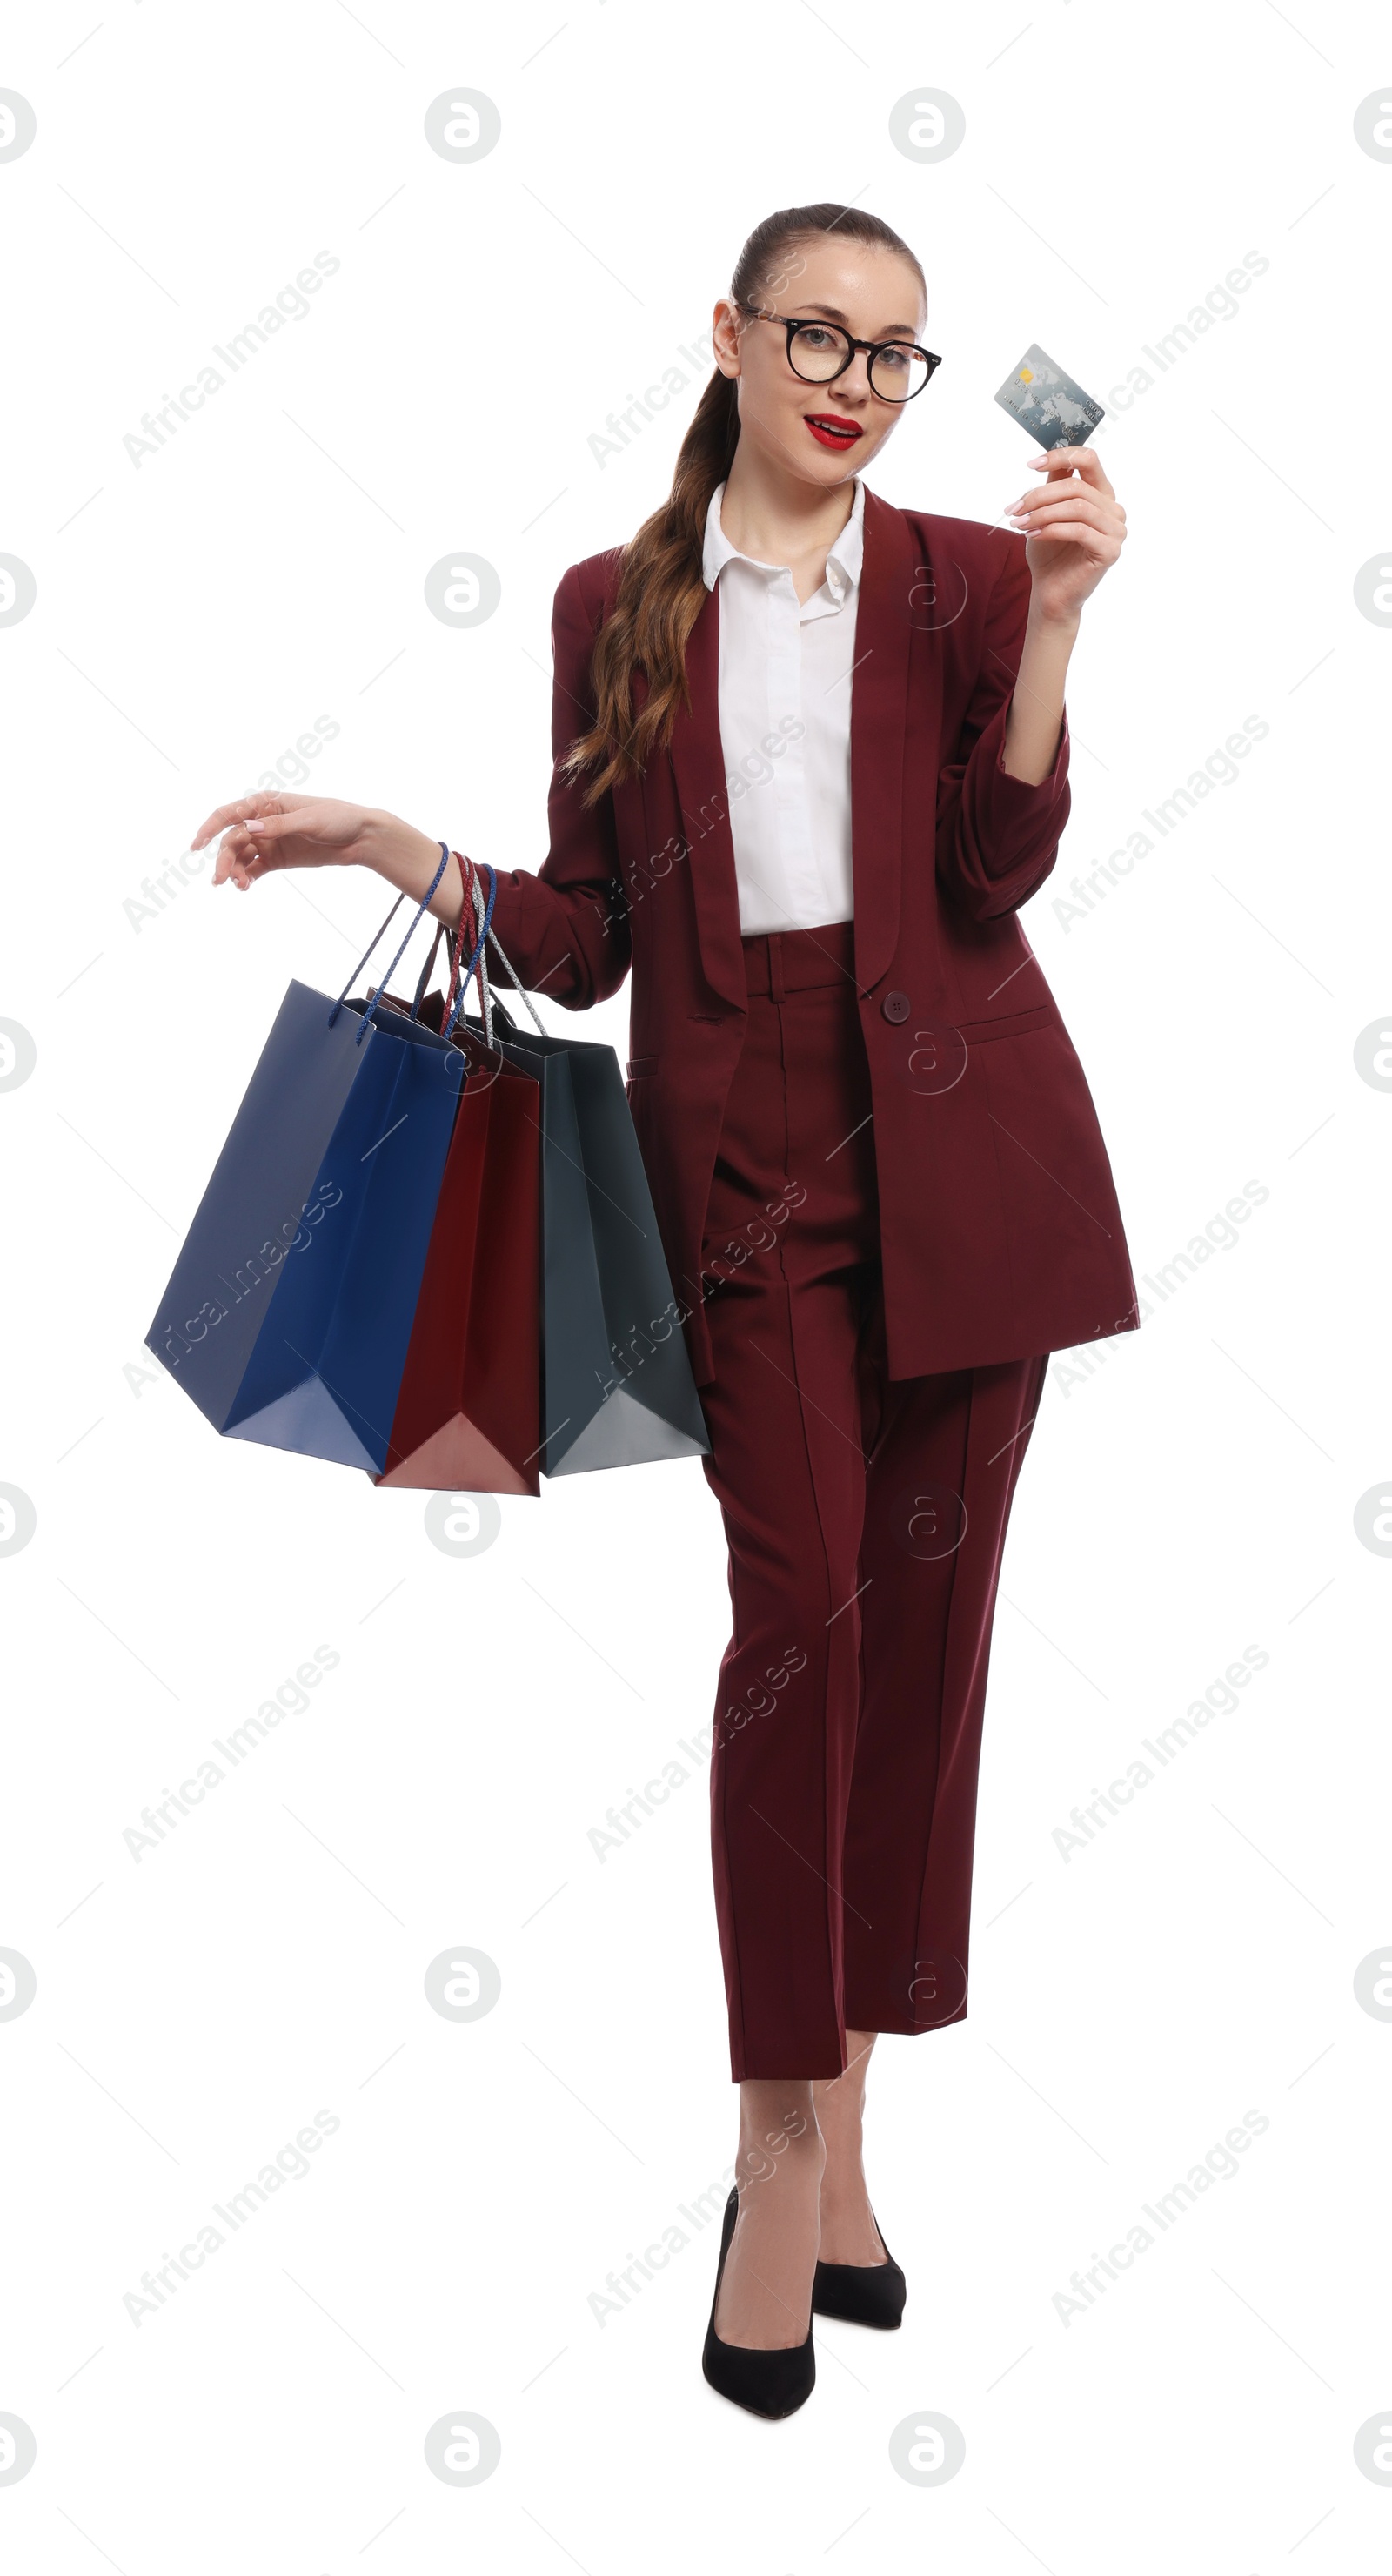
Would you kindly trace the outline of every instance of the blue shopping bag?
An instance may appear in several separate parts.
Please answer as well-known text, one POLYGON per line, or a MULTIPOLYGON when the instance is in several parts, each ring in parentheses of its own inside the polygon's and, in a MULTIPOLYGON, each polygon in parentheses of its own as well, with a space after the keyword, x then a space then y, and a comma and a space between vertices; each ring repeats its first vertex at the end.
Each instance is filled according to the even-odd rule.
MULTIPOLYGON (((459 1047, 402 1012, 377 1013, 382 985, 368 998, 331 997, 292 981, 145 1340, 218 1432, 381 1473, 466 1064, 459 1047)), ((430 901, 427 893, 387 974, 389 978, 430 901)), ((348 984, 355 980, 403 899, 398 898, 348 984)))

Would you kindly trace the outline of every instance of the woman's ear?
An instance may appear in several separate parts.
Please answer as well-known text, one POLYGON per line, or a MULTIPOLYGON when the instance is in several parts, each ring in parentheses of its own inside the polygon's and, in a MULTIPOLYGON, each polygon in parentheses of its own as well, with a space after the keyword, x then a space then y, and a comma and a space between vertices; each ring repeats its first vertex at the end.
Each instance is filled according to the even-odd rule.
POLYGON ((728 298, 722 298, 716 304, 713 317, 712 346, 715 364, 726 377, 737 377, 741 374, 740 354, 743 331, 743 318, 728 298))

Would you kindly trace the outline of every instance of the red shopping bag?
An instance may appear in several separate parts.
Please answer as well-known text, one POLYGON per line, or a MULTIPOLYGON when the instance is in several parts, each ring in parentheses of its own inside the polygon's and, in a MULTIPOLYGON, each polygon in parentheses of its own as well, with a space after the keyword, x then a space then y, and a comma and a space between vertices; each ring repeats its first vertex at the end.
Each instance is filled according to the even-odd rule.
MULTIPOLYGON (((541 1247, 540 1084, 473 1037, 455 1033, 469 1063, 439 1195, 384 1467, 373 1480, 383 1486, 539 1495, 541 1247)), ((420 1017, 432 1020, 434 994, 420 1017)))

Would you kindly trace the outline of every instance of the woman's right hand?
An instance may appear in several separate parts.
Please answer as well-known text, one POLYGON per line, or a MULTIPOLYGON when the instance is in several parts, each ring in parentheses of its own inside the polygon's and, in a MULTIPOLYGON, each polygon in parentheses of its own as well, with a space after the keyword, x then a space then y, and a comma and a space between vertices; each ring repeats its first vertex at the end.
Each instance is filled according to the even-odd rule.
POLYGON ((212 882, 217 885, 230 879, 243 891, 263 876, 278 869, 326 865, 377 864, 376 849, 384 816, 343 800, 267 791, 254 793, 214 810, 200 827, 189 846, 196 851, 217 834, 223 834, 212 882))
POLYGON ((268 791, 252 794, 216 809, 203 823, 190 846, 196 851, 218 833, 223 834, 211 883, 234 882, 243 892, 264 876, 281 869, 328 865, 366 866, 419 904, 434 884, 430 913, 453 929, 461 918, 463 883, 459 866, 440 871, 441 844, 384 808, 367 808, 339 800, 268 791))

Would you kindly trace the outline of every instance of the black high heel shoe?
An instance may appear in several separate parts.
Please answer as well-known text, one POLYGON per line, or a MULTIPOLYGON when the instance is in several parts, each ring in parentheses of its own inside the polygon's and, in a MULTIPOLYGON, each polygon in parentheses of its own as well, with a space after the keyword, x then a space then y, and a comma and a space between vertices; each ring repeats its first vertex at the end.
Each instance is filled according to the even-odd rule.
POLYGON ((890 2256, 881 2233, 880 2240, 887 2258, 883 2265, 859 2266, 818 2262, 815 2270, 812 2300, 812 2312, 882 2330, 899 2328, 907 2294, 906 2276, 890 2256))
POLYGON ((733 2186, 725 2209, 715 2290, 702 2358, 703 2374, 709 2384, 726 2399, 764 2418, 777 2419, 795 2413, 811 2393, 815 2380, 815 2360, 811 2323, 804 2343, 795 2347, 754 2348, 726 2343, 716 2334, 714 2320, 724 2268, 738 2213, 738 2188, 733 2186))

